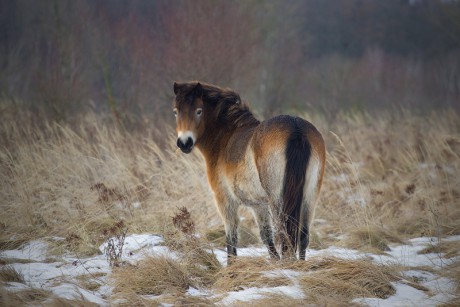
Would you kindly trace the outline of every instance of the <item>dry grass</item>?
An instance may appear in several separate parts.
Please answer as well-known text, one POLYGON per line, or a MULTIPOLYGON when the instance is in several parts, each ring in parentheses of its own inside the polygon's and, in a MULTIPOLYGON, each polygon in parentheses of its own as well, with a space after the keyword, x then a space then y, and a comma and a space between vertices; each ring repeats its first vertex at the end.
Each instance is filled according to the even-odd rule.
POLYGON ((345 233, 355 237, 358 241, 367 238, 369 249, 375 249, 375 242, 382 249, 387 242, 404 240, 409 237, 428 236, 445 236, 459 233, 460 228, 460 179, 457 175, 460 167, 460 150, 459 115, 454 112, 441 112, 419 117, 406 111, 399 114, 384 113, 374 117, 368 114, 351 114, 339 116, 337 121, 322 127, 321 131, 331 131, 325 139, 328 147, 327 168, 321 199, 315 217, 327 220, 326 227, 320 225, 318 229, 321 237, 345 233), (374 237, 376 228, 383 236, 379 235, 383 240, 374 237))
MULTIPOLYGON (((176 152, 173 129, 169 135, 158 135, 154 126, 134 131, 127 131, 91 113, 72 124, 33 122, 33 115, 24 113, 23 118, 12 117, 3 112, 0 121, 0 250, 15 248, 32 239, 47 236, 60 236, 65 238, 55 250, 56 254, 68 249, 80 255, 94 255, 105 238, 104 230, 123 220, 130 233, 159 233, 167 237, 175 231, 170 220, 179 207, 186 207, 192 214, 196 233, 209 242, 199 241, 190 244, 176 235, 171 239, 185 255, 181 262, 160 258, 148 258, 135 266, 116 268, 112 280, 119 295, 133 298, 133 304, 144 305, 144 294, 161 294, 171 302, 176 298, 186 300, 184 293, 189 286, 206 287, 223 291, 245 286, 287 285, 290 279, 267 277, 264 272, 287 264, 275 264, 259 259, 238 259, 231 268, 221 268, 214 255, 206 252, 209 243, 219 246, 223 244, 222 224, 207 183, 203 160, 196 152, 187 156, 176 152)), ((303 116, 316 124, 324 136, 327 146, 327 169, 321 196, 316 213, 319 222, 314 223, 311 248, 321 248, 337 244, 367 251, 384 252, 391 243, 403 242, 410 237, 429 236, 441 237, 460 233, 460 115, 450 109, 419 116, 407 111, 374 114, 337 114, 332 121, 318 114, 303 116)), ((317 304, 340 304, 358 296, 384 297, 393 291, 386 281, 393 279, 394 269, 387 267, 377 268, 364 261, 343 263, 334 259, 334 265, 323 270, 312 267, 297 268, 309 273, 300 281, 304 292, 315 299, 317 304)), ((241 244, 260 244, 257 227, 249 213, 244 211, 241 244)), ((450 257, 458 256, 457 248, 446 243, 432 248, 450 257)), ((212 304, 206 297, 196 304, 212 304)))
POLYGON ((3 282, 13 282, 24 283, 24 278, 22 274, 18 272, 12 267, 8 265, 4 265, 0 267, 0 281, 3 282))
POLYGON ((308 274, 301 278, 301 284, 308 296, 318 303, 325 297, 333 298, 344 303, 354 298, 365 297, 369 297, 386 298, 396 293, 390 282, 399 280, 396 268, 389 266, 377 265, 369 260, 364 259, 360 260, 347 260, 335 258, 320 258, 307 261, 308 274))
POLYGON ((221 292, 236 291, 242 290, 246 287, 272 287, 292 284, 291 283, 290 279, 285 276, 279 276, 267 275, 267 271, 274 270, 281 267, 281 263, 272 262, 264 258, 253 257, 249 258, 239 257, 231 264, 233 265, 224 268, 218 273, 214 288, 221 292))
POLYGON ((34 288, 19 290, 12 291, 8 291, 4 288, 0 288, 0 305, 6 307, 29 306, 59 307, 95 307, 99 305, 85 300, 81 300, 73 299, 75 300, 66 299, 54 296, 51 292, 43 289, 34 288))
POLYGON ((28 305, 42 305, 52 296, 51 292, 46 290, 34 288, 15 291, 8 291, 4 288, 0 286, 0 305, 7 307, 12 307, 28 305))
POLYGON ((185 293, 190 287, 199 288, 209 288, 215 281, 217 272, 221 269, 221 265, 212 251, 209 251, 209 246, 194 235, 195 226, 190 214, 186 208, 182 208, 173 216, 173 222, 177 230, 166 235, 166 243, 170 249, 175 251, 180 255, 180 259, 176 260, 164 256, 156 257, 148 257, 140 261, 135 265, 127 265, 119 268, 115 268, 111 277, 114 288, 115 297, 140 296, 139 298, 133 298, 140 303, 145 299, 141 296, 147 295, 172 295, 175 297, 180 296, 183 300, 187 300, 185 293))
POLYGON ((340 245, 355 249, 359 249, 368 252, 379 253, 384 252, 390 250, 388 243, 403 243, 402 239, 397 235, 376 226, 370 226, 368 227, 358 227, 349 231, 345 239, 340 242, 340 245))
POLYGON ((417 253, 422 254, 434 253, 443 254, 443 257, 447 258, 451 258, 459 256, 460 252, 460 242, 458 241, 448 241, 446 242, 440 242, 436 244, 433 244, 427 245, 427 247, 417 253))
POLYGON ((91 274, 86 274, 77 276, 76 279, 79 286, 84 289, 91 291, 96 291, 103 285, 101 281, 98 280, 96 281, 93 279, 101 277, 107 275, 103 273, 93 273, 91 274))
POLYGON ((131 292, 142 295, 159 295, 165 293, 185 292, 189 287, 193 285, 193 281, 186 268, 178 262, 166 257, 148 257, 134 266, 128 266, 114 269, 112 276, 114 283, 114 292, 131 292))
POLYGON ((149 257, 135 266, 129 266, 116 269, 111 279, 114 284, 114 294, 111 301, 123 304, 144 305, 154 305, 160 302, 186 305, 190 304, 209 305, 216 303, 230 291, 239 291, 249 288, 265 288, 297 285, 300 291, 305 294, 305 299, 295 299, 273 293, 264 294, 262 299, 251 302, 257 306, 262 305, 267 301, 271 301, 270 306, 275 306, 274 302, 280 301, 281 307, 291 304, 295 306, 308 303, 336 305, 351 304, 353 299, 363 297, 371 297, 386 298, 396 292, 390 282, 400 280, 398 268, 384 265, 378 265, 366 259, 352 260, 347 260, 331 257, 318 257, 309 259, 305 262, 271 261, 264 258, 254 257, 239 257, 228 267, 224 267, 214 273, 214 281, 204 285, 200 282, 201 276, 195 271, 188 269, 182 258, 177 260, 161 257, 149 257), (184 294, 190 287, 205 288, 212 293, 220 294, 224 296, 205 295, 200 297, 192 297, 184 294), (296 277, 290 276, 291 272, 295 273, 296 277), (153 298, 147 295, 156 295, 153 298))
MULTIPOLYGON (((89 114, 74 126, 44 123, 39 127, 29 120, 23 122, 6 116, 0 125, 0 163, 2 211, 0 222, 2 232, 0 248, 35 237, 58 235, 66 238, 65 248, 83 254, 94 254, 104 238, 103 230, 121 220, 125 221, 129 232, 153 232, 166 233, 171 226, 169 217, 178 208, 185 205, 194 216, 197 231, 202 233, 222 226, 207 184, 203 161, 199 154, 183 155, 176 152, 173 132, 165 136, 156 135, 154 127, 145 130, 128 132, 110 123, 104 123, 95 114, 89 114)), ((406 111, 399 114, 387 113, 376 116, 365 114, 340 114, 332 122, 318 115, 305 116, 317 125, 325 137, 328 151, 328 165, 321 198, 316 216, 327 221, 324 225, 318 225, 317 234, 321 242, 327 245, 330 238, 359 229, 371 233, 375 230, 402 239, 412 236, 429 235, 440 236, 460 233, 460 190, 459 167, 460 137, 458 123, 460 119, 458 113, 445 111, 420 117, 406 111)), ((246 218, 242 224, 242 244, 259 244, 258 231, 249 213, 243 212, 246 218)), ((368 234, 368 246, 375 248, 376 241, 368 234)), ((383 240, 377 248, 382 249, 387 242, 383 240)))
POLYGON ((273 262, 260 258, 237 259, 233 265, 223 269, 219 272, 217 280, 213 288, 220 292, 239 291, 248 287, 277 287, 297 284, 304 293, 306 299, 285 298, 284 300, 277 294, 268 295, 268 297, 253 303, 257 306, 270 302, 270 306, 279 305, 284 306, 291 304, 295 306, 308 304, 333 305, 349 305, 354 298, 365 297, 371 297, 386 298, 396 292, 390 282, 400 280, 398 268, 384 265, 378 265, 366 259, 352 260, 347 260, 331 257, 315 257, 303 262, 273 262), (287 272, 294 272, 302 274, 294 282, 287 272), (273 272, 282 272, 274 275, 273 272))

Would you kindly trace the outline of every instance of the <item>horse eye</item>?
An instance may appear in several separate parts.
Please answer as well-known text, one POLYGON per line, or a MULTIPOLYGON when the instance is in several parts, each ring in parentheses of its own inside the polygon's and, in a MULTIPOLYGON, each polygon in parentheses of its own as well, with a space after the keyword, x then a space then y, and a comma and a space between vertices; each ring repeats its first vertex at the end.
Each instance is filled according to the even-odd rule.
POLYGON ((173 112, 175 117, 177 117, 178 113, 177 109, 175 108, 174 107, 173 112))
POLYGON ((198 116, 202 115, 202 108, 198 108, 196 111, 196 115, 198 116))

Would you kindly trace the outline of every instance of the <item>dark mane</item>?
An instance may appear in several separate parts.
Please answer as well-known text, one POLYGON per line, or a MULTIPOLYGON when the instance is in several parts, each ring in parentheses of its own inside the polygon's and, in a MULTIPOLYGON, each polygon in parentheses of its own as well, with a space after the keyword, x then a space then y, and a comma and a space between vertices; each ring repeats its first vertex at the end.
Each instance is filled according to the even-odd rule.
POLYGON ((211 107, 215 116, 215 120, 220 124, 227 126, 237 127, 258 125, 259 121, 257 120, 249 109, 247 105, 242 102, 239 94, 228 88, 223 88, 202 82, 192 81, 193 82, 178 83, 174 86, 178 87, 176 100, 190 103, 199 95, 205 104, 211 107), (197 90, 198 82, 200 85, 197 90))
POLYGON ((204 83, 200 83, 202 86, 202 98, 204 102, 215 106, 215 112, 217 121, 225 125, 231 125, 235 127, 250 126, 254 126, 259 124, 259 122, 254 116, 246 104, 241 101, 240 95, 230 89, 226 89, 208 84, 204 83))

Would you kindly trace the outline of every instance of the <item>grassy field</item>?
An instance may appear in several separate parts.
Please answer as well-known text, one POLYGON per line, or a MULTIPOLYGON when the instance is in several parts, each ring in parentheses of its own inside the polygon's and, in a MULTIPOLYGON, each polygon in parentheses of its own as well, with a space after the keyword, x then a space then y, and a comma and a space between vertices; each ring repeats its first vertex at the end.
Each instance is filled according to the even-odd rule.
MULTIPOLYGON (((323 305, 349 304, 356 297, 386 297, 393 291, 390 282, 397 279, 401 268, 375 264, 368 261, 313 257, 302 263, 269 262, 262 258, 241 257, 231 269, 222 266, 204 251, 204 246, 224 247, 223 226, 215 208, 207 183, 203 160, 199 153, 185 155, 176 151, 174 129, 140 124, 142 129, 128 131, 93 113, 87 114, 71 124, 37 121, 32 114, 10 112, 8 107, 3 108, 0 123, 0 250, 14 249, 32 240, 47 237, 61 237, 65 239, 54 242, 52 252, 56 255, 70 252, 83 257, 100 253, 98 248, 108 237, 120 220, 130 233, 154 233, 163 236, 167 246, 183 251, 195 250, 179 262, 164 258, 147 258, 137 265, 115 268, 110 280, 114 288, 113 303, 120 296, 129 299, 129 305, 158 304, 147 300, 145 294, 166 294, 163 301, 176 304, 213 304, 208 298, 184 296, 189 286, 205 287, 214 291, 232 291, 246 285, 288 285, 287 276, 268 277, 261 273, 267 269, 312 271, 310 275, 300 278, 300 285, 310 302, 323 305), (199 240, 187 240, 187 234, 175 231, 172 218, 182 206, 188 208, 199 240), (161 136, 158 131, 171 131, 161 136)), ((324 249, 330 246, 346 247, 368 252, 385 254, 391 244, 401 244, 412 238, 427 236, 440 238, 460 234, 460 114, 450 110, 433 112, 420 116, 408 110, 395 112, 363 113, 343 113, 331 118, 315 114, 301 114, 322 132, 327 145, 327 165, 325 178, 313 228, 312 249, 324 249)), ((2 287, 0 297, 13 305, 40 302, 51 294, 39 289, 34 293, 11 293, 2 287)), ((258 230, 249 212, 242 208, 241 246, 259 245, 258 230)), ((460 256, 458 243, 445 243, 428 246, 426 252, 440 252, 452 258, 460 256)), ((254 304, 302 305, 302 299, 273 295, 269 298, 259 300, 254 304)), ((443 272, 455 281, 460 294, 460 269, 458 260, 443 272)), ((1 282, 21 279, 14 270, 1 269, 1 282)), ((54 305, 66 303, 56 297, 54 305)), ((453 305, 460 302, 458 293, 453 305)))

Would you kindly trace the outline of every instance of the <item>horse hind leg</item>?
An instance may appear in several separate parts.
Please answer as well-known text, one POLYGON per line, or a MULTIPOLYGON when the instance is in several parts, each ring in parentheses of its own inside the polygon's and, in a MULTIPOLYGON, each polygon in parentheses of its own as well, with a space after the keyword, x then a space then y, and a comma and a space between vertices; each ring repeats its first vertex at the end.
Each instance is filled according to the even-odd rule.
POLYGON ((302 213, 302 221, 300 229, 299 248, 299 259, 301 260, 305 260, 306 250, 309 244, 310 239, 309 226, 310 217, 309 215, 308 204, 305 204, 304 209, 302 213))
POLYGON ((231 262, 233 257, 237 256, 238 231, 239 222, 238 209, 238 205, 233 202, 229 202, 224 204, 218 204, 218 208, 224 223, 226 235, 227 262, 229 265, 231 262))
POLYGON ((281 259, 275 247, 273 236, 273 231, 272 226, 270 222, 270 214, 268 208, 263 208, 257 207, 259 208, 253 208, 253 214, 257 222, 259 229, 261 238, 263 242, 267 247, 271 258, 274 259, 281 259))
POLYGON ((299 239, 299 259, 304 260, 305 258, 306 250, 309 244, 310 238, 310 225, 312 220, 314 216, 314 210, 317 202, 321 181, 318 179, 321 166, 319 162, 313 159, 308 171, 308 180, 304 194, 305 194, 302 206, 301 213, 300 222, 301 220, 299 239))
POLYGON ((282 253, 283 259, 290 259, 295 258, 296 248, 297 245, 298 223, 297 219, 286 215, 285 220, 284 227, 282 235, 282 253))

